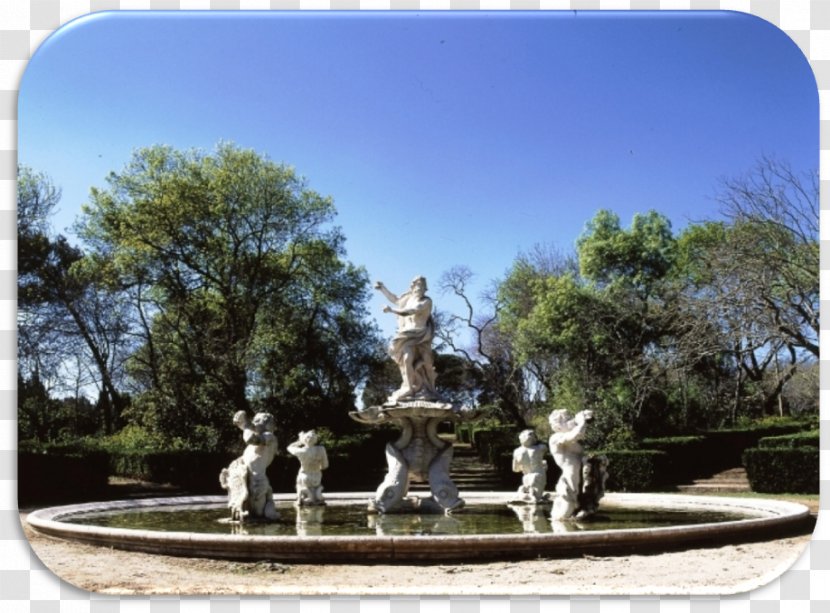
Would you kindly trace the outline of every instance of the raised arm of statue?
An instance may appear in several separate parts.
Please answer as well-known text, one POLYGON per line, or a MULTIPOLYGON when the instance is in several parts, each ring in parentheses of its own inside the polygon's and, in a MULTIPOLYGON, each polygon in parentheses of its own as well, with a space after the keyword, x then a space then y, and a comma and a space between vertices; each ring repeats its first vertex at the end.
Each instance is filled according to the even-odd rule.
POLYGON ((391 302, 397 305, 400 299, 401 298, 390 291, 386 287, 381 281, 377 281, 374 286, 375 289, 379 291, 391 302))

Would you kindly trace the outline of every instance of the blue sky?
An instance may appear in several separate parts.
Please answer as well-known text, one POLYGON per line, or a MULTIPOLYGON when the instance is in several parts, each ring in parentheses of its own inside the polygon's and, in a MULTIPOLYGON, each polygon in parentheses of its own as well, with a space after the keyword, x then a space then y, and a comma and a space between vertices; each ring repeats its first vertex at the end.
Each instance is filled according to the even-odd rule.
MULTIPOLYGON (((715 217, 718 179, 746 172, 761 155, 775 156, 801 171, 818 167, 818 94, 808 62, 784 33, 758 18, 738 13, 359 13, 115 13, 84 17, 60 29, 35 53, 22 80, 18 113, 20 162, 48 173, 64 192, 55 227, 62 232, 73 223, 91 186, 103 186, 107 172, 121 169, 135 148, 159 143, 208 149, 226 139, 294 166, 317 192, 333 196, 347 240, 348 257, 397 292, 416 274, 424 274, 435 286, 442 271, 464 263, 478 273, 479 287, 502 275, 519 252, 547 242, 570 252, 585 223, 601 208, 613 209, 627 225, 634 213, 655 209, 667 215, 678 230, 691 220, 715 217)), ((389 334, 394 324, 380 313, 381 297, 370 306, 389 334)), ((457 306, 434 289, 431 293, 439 309, 457 306)))

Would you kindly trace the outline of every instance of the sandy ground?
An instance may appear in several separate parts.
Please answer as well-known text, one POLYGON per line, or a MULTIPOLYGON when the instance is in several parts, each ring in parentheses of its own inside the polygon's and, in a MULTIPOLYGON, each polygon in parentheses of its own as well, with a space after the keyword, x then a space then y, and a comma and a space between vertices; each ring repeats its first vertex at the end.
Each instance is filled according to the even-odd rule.
POLYGON ((108 594, 144 594, 379 595, 706 595, 744 592, 768 583, 789 568, 803 552, 812 535, 807 534, 770 541, 658 554, 604 557, 586 556, 564 559, 545 559, 516 562, 420 565, 319 565, 233 562, 135 553, 73 543, 34 533, 24 524, 24 529, 35 553, 49 569, 63 579, 83 589, 108 594))

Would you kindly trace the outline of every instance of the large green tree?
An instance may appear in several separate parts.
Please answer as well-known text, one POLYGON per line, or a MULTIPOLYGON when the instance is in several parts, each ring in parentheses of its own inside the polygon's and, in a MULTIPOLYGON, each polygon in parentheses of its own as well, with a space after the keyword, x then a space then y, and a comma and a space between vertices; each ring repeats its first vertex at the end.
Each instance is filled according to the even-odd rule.
POLYGON ((136 397, 132 417, 164 435, 180 437, 206 447, 224 447, 236 438, 230 419, 234 411, 265 409, 278 413, 285 428, 308 427, 344 418, 357 382, 364 376, 374 344, 374 330, 364 318, 369 285, 364 271, 345 261, 344 236, 332 223, 335 213, 333 201, 314 192, 292 168, 230 144, 220 144, 214 152, 180 151, 163 145, 137 150, 123 171, 110 173, 106 188, 93 188, 80 230, 90 250, 86 265, 132 298, 134 329, 141 345, 128 364, 136 397))

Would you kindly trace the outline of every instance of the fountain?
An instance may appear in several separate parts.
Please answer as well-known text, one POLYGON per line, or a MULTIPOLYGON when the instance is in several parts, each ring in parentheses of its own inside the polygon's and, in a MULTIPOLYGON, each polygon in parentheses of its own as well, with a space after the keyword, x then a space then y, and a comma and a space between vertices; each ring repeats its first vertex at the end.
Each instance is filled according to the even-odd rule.
POLYGON ((809 510, 801 504, 773 500, 663 494, 606 494, 601 510, 608 520, 550 521, 546 513, 534 511, 532 505, 507 506, 514 492, 465 492, 466 507, 462 514, 366 514, 365 502, 368 492, 356 493, 329 493, 324 507, 297 507, 294 494, 275 494, 274 501, 280 517, 276 522, 230 523, 218 521, 227 514, 225 496, 162 498, 90 503, 48 508, 29 513, 27 523, 41 533, 86 544, 167 555, 290 562, 336 562, 469 561, 522 559, 673 550, 699 545, 721 545, 781 536, 805 527, 809 522, 809 510))
POLYGON ((718 545, 778 536, 803 528, 810 520, 806 506, 776 500, 659 494, 604 493, 608 462, 603 456, 586 456, 580 442, 593 416, 589 410, 573 415, 561 410, 551 413, 550 453, 562 471, 552 502, 545 492, 545 448, 532 431, 523 431, 513 457, 513 470, 523 473, 519 492, 466 492, 463 499, 449 474, 453 446, 436 434, 439 423, 472 419, 476 412, 444 401, 436 392, 432 350, 432 303, 426 295, 426 279, 416 276, 408 292, 396 297, 379 282, 376 286, 395 306, 383 309, 398 316, 399 327, 389 351, 401 371, 403 384, 384 404, 350 412, 352 419, 367 425, 392 423, 402 430, 398 440, 386 446, 388 473, 374 493, 328 493, 323 502, 321 479, 329 460, 313 431, 303 432, 287 450, 300 460, 296 494, 273 493, 264 471, 277 454, 272 415, 260 412, 251 421, 243 411, 233 417, 248 447, 219 477, 229 496, 177 497, 90 503, 40 509, 27 515, 28 525, 42 533, 88 544, 169 555, 292 562, 459 561, 570 556, 598 553, 661 551, 701 544, 718 545), (430 497, 407 496, 412 481, 429 482, 430 497))
POLYGON ((449 468, 452 457, 452 445, 437 436, 438 424, 447 421, 460 421, 474 416, 474 411, 444 401, 436 391, 432 344, 434 329, 431 299, 426 295, 427 287, 426 279, 420 275, 412 280, 409 290, 399 296, 388 290, 383 283, 377 282, 375 286, 395 307, 385 306, 383 312, 397 315, 398 329, 389 348, 390 355, 400 369, 402 384, 382 406, 374 406, 351 412, 350 416, 358 422, 371 425, 390 423, 402 429, 398 441, 386 445, 387 475, 368 504, 371 511, 381 513, 409 512, 428 513, 442 512, 449 513, 462 508, 465 503, 449 475, 449 468), (429 483, 431 494, 429 498, 406 497, 412 480, 429 483))

